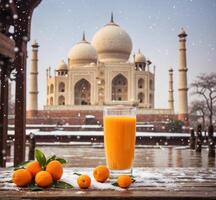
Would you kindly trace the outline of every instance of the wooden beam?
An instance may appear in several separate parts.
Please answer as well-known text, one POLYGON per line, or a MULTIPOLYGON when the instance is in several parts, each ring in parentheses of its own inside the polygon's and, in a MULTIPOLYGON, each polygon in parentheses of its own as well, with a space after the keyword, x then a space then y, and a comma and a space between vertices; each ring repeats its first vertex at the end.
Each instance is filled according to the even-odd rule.
POLYGON ((0 33, 0 54, 6 57, 10 57, 10 58, 14 59, 15 55, 14 49, 15 47, 15 42, 6 36, 4 34, 0 33))
POLYGON ((8 77, 7 70, 8 72, 7 66, 8 68, 7 64, 6 59, 2 59, 0 60, 4 62, 4 65, 1 66, 0 78, 1 82, 1 86, 0 105, 0 167, 6 167, 6 158, 7 140, 8 120, 8 77))

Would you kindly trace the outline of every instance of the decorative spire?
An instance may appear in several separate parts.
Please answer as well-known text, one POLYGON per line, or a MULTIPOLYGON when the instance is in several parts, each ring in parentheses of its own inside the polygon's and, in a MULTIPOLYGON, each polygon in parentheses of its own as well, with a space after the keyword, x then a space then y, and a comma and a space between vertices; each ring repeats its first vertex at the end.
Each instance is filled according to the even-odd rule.
POLYGON ((173 73, 173 68, 171 66, 168 71, 171 73, 173 73))
POLYGON ((83 31, 82 41, 86 41, 85 36, 85 31, 83 31))
POLYGON ((35 48, 39 47, 37 40, 34 40, 32 44, 32 47, 35 48))
POLYGON ((136 54, 134 52, 133 57, 134 62, 135 62, 135 58, 136 54))
POLYGON ((183 27, 182 26, 181 31, 178 36, 181 38, 184 37, 188 36, 187 35, 183 27))
POLYGON ((114 23, 113 14, 113 12, 111 12, 111 16, 110 23, 114 23))

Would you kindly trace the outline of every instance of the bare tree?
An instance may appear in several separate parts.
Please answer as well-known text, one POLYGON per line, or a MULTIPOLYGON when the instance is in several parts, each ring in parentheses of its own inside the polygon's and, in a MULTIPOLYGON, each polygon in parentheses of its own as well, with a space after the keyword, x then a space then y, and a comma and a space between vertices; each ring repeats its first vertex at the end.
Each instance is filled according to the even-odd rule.
POLYGON ((198 118, 202 118, 202 125, 204 129, 205 127, 205 120, 208 113, 208 109, 206 105, 205 101, 202 101, 196 100, 192 102, 191 101, 190 109, 190 113, 191 115, 195 115, 197 119, 198 118))
POLYGON ((192 82, 191 87, 193 90, 193 92, 192 93, 199 96, 204 100, 209 113, 209 121, 210 125, 212 125, 213 113, 213 109, 216 102, 216 73, 212 72, 213 73, 205 74, 205 73, 198 76, 194 82, 192 82))

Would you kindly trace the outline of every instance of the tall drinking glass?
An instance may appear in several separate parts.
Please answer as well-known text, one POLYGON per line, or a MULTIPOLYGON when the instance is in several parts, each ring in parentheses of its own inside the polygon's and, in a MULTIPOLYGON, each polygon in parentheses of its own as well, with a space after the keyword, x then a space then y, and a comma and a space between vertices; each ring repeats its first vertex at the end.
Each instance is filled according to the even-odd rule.
POLYGON ((115 106, 111 107, 104 107, 104 114, 103 118, 104 122, 104 141, 105 147, 106 161, 111 173, 111 177, 115 178, 119 175, 124 174, 132 175, 132 171, 134 156, 135 145, 136 139, 136 108, 128 106, 115 106))

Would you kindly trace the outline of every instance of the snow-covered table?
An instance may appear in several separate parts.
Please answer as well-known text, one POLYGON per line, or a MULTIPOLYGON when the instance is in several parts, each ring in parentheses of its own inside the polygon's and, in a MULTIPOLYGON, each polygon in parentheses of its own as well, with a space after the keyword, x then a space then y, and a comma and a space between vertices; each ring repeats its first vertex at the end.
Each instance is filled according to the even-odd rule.
POLYGON ((136 182, 132 184, 130 188, 126 190, 113 186, 110 182, 102 183, 96 182, 92 176, 92 168, 66 168, 64 171, 63 180, 73 185, 74 189, 44 189, 44 191, 40 191, 34 192, 30 191, 26 188, 18 188, 10 181, 12 170, 6 169, 0 169, 0 199, 73 199, 144 199, 149 199, 153 200, 170 199, 216 199, 216 168, 135 168, 133 174, 135 176, 136 182), (80 190, 77 185, 76 180, 77 176, 73 174, 75 172, 84 173, 89 174, 92 178, 92 184, 90 189, 86 190, 80 190))

